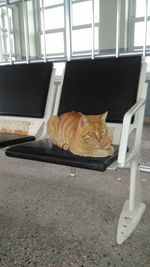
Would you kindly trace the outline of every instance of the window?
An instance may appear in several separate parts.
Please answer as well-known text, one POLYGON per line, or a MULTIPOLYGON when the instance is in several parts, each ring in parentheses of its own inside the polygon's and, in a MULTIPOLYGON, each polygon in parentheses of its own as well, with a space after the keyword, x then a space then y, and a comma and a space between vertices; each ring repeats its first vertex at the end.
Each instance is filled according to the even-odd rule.
POLYGON ((13 17, 13 12, 14 12, 13 8, 8 8, 8 10, 7 11, 6 7, 1 7, 0 10, 0 26, 1 44, 1 61, 8 61, 11 53, 11 54, 14 60, 16 58, 15 53, 15 35, 16 33, 14 28, 13 17), (8 15, 7 17, 7 13, 8 11, 8 15), (10 50, 11 47, 11 52, 10 50), (2 56, 3 54, 3 58, 2 56))
POLYGON ((42 55, 46 54, 47 57, 50 57, 55 56, 53 57, 61 56, 65 56, 66 52, 65 41, 65 28, 64 7, 64 1, 62 0, 46 0, 44 1, 40 0, 40 27, 41 33, 40 31, 41 37, 41 51, 42 55))
POLYGON ((145 57, 148 64, 148 71, 150 68, 150 0, 136 0, 130 3, 132 3, 133 4, 128 7, 131 9, 131 23, 129 24, 130 26, 131 31, 129 33, 129 45, 131 52, 133 51, 142 53, 145 57))
POLYGON ((76 0, 72 0, 72 51, 73 55, 80 54, 87 54, 91 53, 94 48, 94 52, 98 52, 99 44, 99 0, 95 0, 94 2, 90 0, 80 1, 76 0))
POLYGON ((35 33, 33 13, 34 6, 32 0, 24 1, 9 0, 7 5, 3 4, 0 8, 0 61, 2 62, 22 61, 27 60, 27 54, 35 59, 37 53, 35 47, 36 43, 35 38, 35 33))
POLYGON ((136 49, 143 48, 141 47, 145 45, 144 44, 150 48, 150 0, 146 1, 142 0, 136 0, 135 17, 134 35, 134 48, 136 49), (146 8, 146 4, 147 2, 148 6, 146 8), (147 21, 145 23, 145 17, 147 21), (145 35, 146 33, 146 37, 145 35))
POLYGON ((92 6, 93 0, 73 0, 70 6, 65 2, 61 0, 48 0, 44 1, 40 0, 40 18, 41 40, 41 45, 42 55, 47 54, 45 55, 49 57, 56 56, 67 56, 67 47, 68 43, 66 40, 66 24, 70 22, 69 41, 69 46, 71 50, 72 55, 92 53, 91 52, 94 44, 95 51, 98 51, 98 37, 99 33, 98 29, 99 25, 99 0, 94 0, 94 7, 92 6), (92 17, 94 9, 94 34, 93 31, 93 17, 92 17), (94 37, 94 43, 93 41, 93 35, 94 37))
POLYGON ((53 59, 62 59, 85 56, 89 57, 96 56, 114 55, 119 56, 120 54, 133 53, 140 53, 147 57, 148 62, 150 55, 150 0, 125 0, 121 1, 87 0, 23 0, 8 0, 6 6, 6 1, 0 1, 0 61, 25 61, 53 59))

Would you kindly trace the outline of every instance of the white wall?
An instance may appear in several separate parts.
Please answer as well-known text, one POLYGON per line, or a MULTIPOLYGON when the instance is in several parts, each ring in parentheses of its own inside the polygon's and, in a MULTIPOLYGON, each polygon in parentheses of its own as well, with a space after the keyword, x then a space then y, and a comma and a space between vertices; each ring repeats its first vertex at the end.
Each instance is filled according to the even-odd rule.
MULTIPOLYGON (((116 28, 117 8, 117 0, 101 0, 100 3, 100 50, 112 50, 112 52, 115 52, 116 44, 116 28)), ((122 0, 121 3, 121 8, 120 27, 120 47, 122 50, 125 46, 124 42, 125 40, 125 0, 122 0)))

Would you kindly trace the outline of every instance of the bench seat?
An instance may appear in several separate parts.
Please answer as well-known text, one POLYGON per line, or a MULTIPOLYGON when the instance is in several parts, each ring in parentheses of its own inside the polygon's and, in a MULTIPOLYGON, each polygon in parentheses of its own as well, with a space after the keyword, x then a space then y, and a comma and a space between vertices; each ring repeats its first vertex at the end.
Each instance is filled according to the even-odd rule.
POLYGON ((28 143, 15 146, 6 150, 6 155, 8 156, 21 158, 26 159, 39 161, 46 162, 63 165, 74 167, 82 168, 91 170, 100 171, 105 171, 107 167, 117 159, 118 153, 118 146, 114 146, 115 151, 113 155, 112 156, 99 158, 100 157, 85 157, 73 155, 72 153, 59 149, 57 146, 53 145, 50 139, 42 139, 44 140, 40 140, 28 143))
POLYGON ((35 140, 35 137, 33 136, 22 135, 9 133, 0 133, 0 148, 4 148, 5 147, 14 145, 22 143, 31 141, 35 140))

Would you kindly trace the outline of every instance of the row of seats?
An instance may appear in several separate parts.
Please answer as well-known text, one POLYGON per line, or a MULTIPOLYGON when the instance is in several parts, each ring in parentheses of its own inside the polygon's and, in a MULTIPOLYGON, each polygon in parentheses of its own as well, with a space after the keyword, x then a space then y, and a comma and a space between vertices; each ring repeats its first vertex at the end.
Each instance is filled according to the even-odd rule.
POLYGON ((60 87, 55 88, 55 71, 51 62, 4 66, 0 66, 0 147, 5 149, 5 153, 7 156, 70 166, 74 168, 82 168, 104 172, 108 169, 115 170, 119 168, 125 169, 128 168, 130 172, 130 187, 129 198, 125 203, 119 219, 117 234, 117 243, 122 244, 129 237, 136 227, 143 215, 145 210, 145 204, 141 202, 139 169, 140 159, 140 150, 142 134, 147 88, 147 85, 145 81, 146 67, 140 56, 127 56, 116 58, 104 58, 73 60, 66 63, 64 76, 60 87), (107 123, 113 137, 114 154, 112 156, 101 158, 83 157, 74 155, 67 151, 62 150, 53 145, 47 134, 46 125, 49 117, 56 114, 60 115, 69 111, 77 111, 86 114, 98 114, 108 111, 107 123), (130 149, 129 144, 129 137, 133 129, 136 133, 135 140, 130 149))

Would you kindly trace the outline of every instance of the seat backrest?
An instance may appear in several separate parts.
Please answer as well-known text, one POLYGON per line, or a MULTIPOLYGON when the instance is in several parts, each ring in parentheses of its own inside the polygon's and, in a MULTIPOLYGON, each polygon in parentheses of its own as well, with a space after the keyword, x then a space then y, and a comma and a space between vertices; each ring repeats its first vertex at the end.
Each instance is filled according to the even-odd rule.
MULTIPOLYGON (((137 99, 141 68, 142 59, 141 56, 123 56, 125 57, 113 58, 104 58, 88 59, 74 60, 67 62, 65 70, 64 79, 61 93, 60 94, 60 101, 58 101, 59 105, 56 104, 54 112, 55 113, 61 114, 70 111, 74 111, 81 112, 85 114, 99 114, 108 111, 107 122, 113 124, 122 124, 124 115, 135 103, 137 99)), ((119 143, 115 136, 119 138, 117 133, 114 134, 114 143, 119 143)), ((120 130, 120 132, 122 127, 118 126, 120 130)))
POLYGON ((108 111, 108 116, 107 121, 110 122, 122 123, 125 112, 130 109, 132 105, 136 102, 139 79, 140 75, 141 65, 141 56, 129 56, 131 57, 107 58, 103 59, 103 58, 96 59, 76 60, 67 62, 66 67, 62 91, 58 112, 58 114, 73 110, 82 112, 85 114, 99 114, 108 111))
POLYGON ((8 65, 0 66, 0 115, 7 116, 14 116, 29 117, 42 118, 44 115, 49 86, 53 66, 52 63, 29 63, 31 64, 8 65))
POLYGON ((11 133, 15 132, 23 133, 31 135, 36 135, 36 133, 43 123, 46 116, 49 117, 50 113, 48 112, 50 108, 48 103, 50 91, 50 81, 52 81, 53 64, 50 62, 40 62, 38 63, 21 64, 5 65, 1 65, 0 68, 0 132, 6 132, 11 133))

